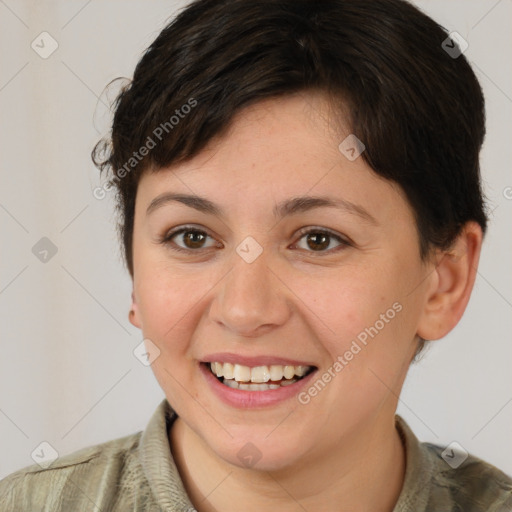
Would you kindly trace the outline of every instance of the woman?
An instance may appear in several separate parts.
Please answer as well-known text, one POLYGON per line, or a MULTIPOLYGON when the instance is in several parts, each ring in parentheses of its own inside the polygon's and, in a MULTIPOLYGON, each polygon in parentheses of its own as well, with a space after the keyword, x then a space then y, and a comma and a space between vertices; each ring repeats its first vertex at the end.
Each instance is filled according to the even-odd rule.
POLYGON ((479 177, 479 153, 484 135, 484 103, 480 87, 461 51, 461 42, 403 0, 270 1, 201 0, 191 3, 155 40, 137 64, 133 80, 117 98, 111 139, 97 144, 92 156, 118 194, 121 239, 133 286, 130 322, 143 331, 147 360, 166 396, 144 432, 88 448, 56 460, 47 470, 33 465, 11 475, 0 484, 2 510, 158 510, 181 511, 282 510, 455 511, 512 510, 512 479, 496 468, 452 446, 442 447, 419 442, 395 408, 409 366, 428 340, 441 339, 457 325, 471 296, 487 221, 479 177))

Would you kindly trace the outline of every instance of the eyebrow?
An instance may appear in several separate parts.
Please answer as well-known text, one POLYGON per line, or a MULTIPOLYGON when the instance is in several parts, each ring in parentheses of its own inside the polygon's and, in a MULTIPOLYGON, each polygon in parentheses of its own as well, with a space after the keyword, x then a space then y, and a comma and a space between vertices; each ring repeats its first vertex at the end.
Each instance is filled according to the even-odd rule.
MULTIPOLYGON (((331 207, 359 217, 366 222, 376 226, 380 223, 366 210, 361 206, 346 200, 337 198, 333 198, 326 196, 298 196, 283 201, 274 206, 273 212, 274 216, 278 218, 301 213, 317 208, 324 207, 331 207)), ((175 202, 181 203, 197 210, 203 213, 213 215, 219 217, 225 217, 223 210, 214 203, 205 198, 195 195, 172 193, 164 193, 153 199, 146 210, 146 215, 167 204, 175 202)))

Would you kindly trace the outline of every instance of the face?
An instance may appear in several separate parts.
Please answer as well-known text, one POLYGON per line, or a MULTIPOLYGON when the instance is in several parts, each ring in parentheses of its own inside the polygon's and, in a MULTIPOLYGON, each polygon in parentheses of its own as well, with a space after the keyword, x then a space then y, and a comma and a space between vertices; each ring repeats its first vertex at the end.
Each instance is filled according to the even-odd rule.
POLYGON ((239 113, 228 132, 193 159, 177 166, 142 175, 137 192, 133 241, 134 281, 134 307, 133 324, 141 328, 152 352, 159 353, 151 367, 168 400, 184 423, 216 457, 243 467, 245 454, 259 458, 259 468, 283 468, 328 454, 342 439, 353 439, 373 425, 391 425, 402 383, 416 346, 414 341, 427 291, 426 268, 419 256, 418 238, 411 208, 400 188, 376 175, 360 157, 350 161, 338 147, 350 132, 331 128, 328 105, 323 95, 310 93, 263 101, 239 113), (213 376, 209 363, 221 363, 213 367, 222 377, 213 376))

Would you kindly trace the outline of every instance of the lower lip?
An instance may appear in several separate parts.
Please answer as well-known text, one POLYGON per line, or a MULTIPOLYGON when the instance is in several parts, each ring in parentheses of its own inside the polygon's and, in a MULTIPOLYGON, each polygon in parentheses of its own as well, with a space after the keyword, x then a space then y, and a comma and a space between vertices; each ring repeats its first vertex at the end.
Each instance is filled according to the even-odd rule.
POLYGON ((297 395, 302 388, 306 386, 316 372, 315 370, 305 377, 292 384, 285 386, 281 386, 277 389, 271 389, 264 391, 253 391, 234 389, 229 387, 222 383, 216 378, 205 364, 199 364, 200 370, 202 374, 209 386, 219 399, 229 406, 241 408, 254 408, 270 406, 289 399, 297 395))

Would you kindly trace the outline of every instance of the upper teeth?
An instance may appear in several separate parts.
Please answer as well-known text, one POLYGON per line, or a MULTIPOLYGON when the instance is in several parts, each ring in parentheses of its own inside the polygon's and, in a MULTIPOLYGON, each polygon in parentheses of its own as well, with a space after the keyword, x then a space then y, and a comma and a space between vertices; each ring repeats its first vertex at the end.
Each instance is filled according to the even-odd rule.
POLYGON ((212 372, 218 377, 223 377, 226 379, 233 379, 239 382, 265 383, 269 381, 279 381, 284 378, 291 379, 296 375, 300 377, 304 376, 310 368, 309 366, 276 365, 251 367, 237 364, 213 362, 210 365, 212 372))

